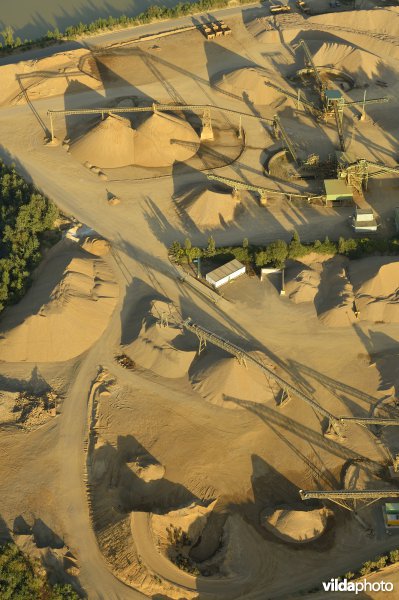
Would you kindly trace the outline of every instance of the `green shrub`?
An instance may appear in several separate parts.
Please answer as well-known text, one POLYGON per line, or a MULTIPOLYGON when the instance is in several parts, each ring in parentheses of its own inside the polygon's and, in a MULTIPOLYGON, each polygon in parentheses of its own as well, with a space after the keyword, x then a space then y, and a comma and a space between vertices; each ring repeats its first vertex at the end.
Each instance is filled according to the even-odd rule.
POLYGON ((70 585, 60 585, 50 586, 42 569, 39 569, 37 563, 32 561, 20 551, 14 543, 9 543, 0 547, 0 596, 2 600, 29 600, 33 599, 60 600, 78 600, 79 597, 70 585))
POLYGON ((308 247, 301 244, 300 238, 298 233, 295 229, 288 247, 288 258, 293 259, 298 258, 304 256, 309 252, 308 247))

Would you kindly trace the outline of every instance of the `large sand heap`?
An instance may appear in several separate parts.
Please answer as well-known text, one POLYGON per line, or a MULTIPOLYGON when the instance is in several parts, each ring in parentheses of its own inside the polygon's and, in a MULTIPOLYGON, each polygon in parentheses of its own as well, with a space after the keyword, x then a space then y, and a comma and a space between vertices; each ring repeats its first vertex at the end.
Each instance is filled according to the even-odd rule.
POLYGON ((317 263, 310 268, 304 265, 298 273, 291 273, 291 269, 287 269, 285 275, 285 291, 290 300, 296 303, 313 302, 318 292, 321 277, 322 263, 317 263))
POLYGON ((195 544, 200 537, 206 524, 209 515, 215 507, 217 500, 215 500, 206 506, 197 503, 193 503, 185 507, 170 511, 164 514, 151 514, 151 524, 154 537, 158 542, 158 547, 161 552, 166 553, 173 556, 173 549, 179 550, 179 545, 175 548, 173 548, 173 541, 180 538, 185 534, 187 543, 185 549, 186 556, 193 544, 195 544))
POLYGON ((89 163, 101 168, 115 168, 127 166, 134 163, 134 141, 136 133, 132 128, 129 120, 121 117, 118 115, 111 114, 96 125, 88 132, 70 146, 70 150, 74 157, 83 163, 89 163))
POLYGON ((185 198, 179 202, 179 206, 188 216, 195 225, 201 229, 210 229, 222 226, 235 220, 238 210, 237 201, 231 193, 223 193, 209 189, 205 189, 193 198, 185 198))
POLYGON ((189 159, 197 152, 200 142, 198 135, 188 122, 174 115, 163 112, 154 112, 151 116, 144 121, 137 129, 137 135, 135 145, 135 164, 144 167, 167 167, 172 165, 176 162, 182 162, 189 159))
POLYGON ((288 507, 281 507, 271 514, 265 515, 261 515, 261 521, 262 525, 277 536, 289 542, 308 542, 320 537, 326 527, 327 515, 325 509, 305 510, 293 510, 288 507))
POLYGON ((375 322, 379 321, 388 322, 399 322, 399 261, 391 258, 383 257, 374 257, 353 261, 350 265, 350 277, 355 291, 357 308, 360 312, 360 318, 375 322))
POLYGON ((313 302, 319 319, 326 325, 332 327, 345 326, 355 321, 355 314, 353 308, 354 296, 352 286, 347 277, 346 270, 347 259, 338 256, 331 258, 327 257, 323 258, 315 256, 305 257, 304 261, 309 264, 297 265, 286 270, 286 293, 293 302, 298 303, 313 302))
POLYGON ((332 327, 338 327, 347 326, 356 320, 354 309, 354 298, 353 289, 346 272, 347 260, 338 256, 324 263, 324 265, 319 293, 315 300, 317 313, 320 320, 326 325, 332 327))
POLYGON ((19 304, 7 310, 1 323, 2 338, 0 342, 0 360, 11 362, 27 361, 32 362, 48 362, 65 361, 80 354, 90 347, 101 335, 115 306, 119 291, 112 272, 106 263, 100 259, 94 259, 76 248, 74 258, 70 249, 65 254, 57 253, 42 266, 37 280, 19 304))
POLYGON ((275 108, 285 101, 285 97, 273 88, 265 85, 265 82, 270 80, 277 84, 275 75, 268 77, 267 73, 251 67, 238 69, 223 75, 217 82, 217 87, 227 92, 240 96, 246 94, 252 103, 258 105, 273 105, 275 108))
POLYGON ((313 59, 316 65, 320 67, 329 67, 338 69, 348 73, 355 79, 357 84, 363 84, 368 82, 376 77, 385 77, 384 70, 384 64, 380 57, 364 50, 344 44, 334 43, 323 43, 314 55, 313 59))
MULTIPOLYGON (((194 363, 190 373, 190 377, 193 388, 205 399, 217 405, 235 409, 239 408, 239 404, 235 400, 240 400, 263 403, 271 401, 275 404, 279 391, 278 386, 272 381, 267 379, 260 370, 251 365, 246 366, 239 364, 237 359, 221 351, 212 350, 202 356, 194 363)), ((254 358, 260 359, 255 353, 254 358)))
POLYGON ((177 378, 182 377, 187 373, 196 353, 188 344, 180 329, 174 326, 164 327, 159 324, 152 316, 148 316, 143 320, 141 329, 138 337, 130 344, 124 348, 124 352, 133 360, 142 367, 153 371, 159 375, 169 378, 177 378))
POLYGON ((71 81, 86 87, 86 89, 98 89, 102 84, 96 73, 91 69, 83 71, 81 67, 82 63, 90 54, 86 49, 81 48, 65 52, 61 52, 47 57, 23 61, 16 63, 0 65, 0 79, 2 83, 0 87, 0 106, 8 103, 15 104, 25 104, 27 99, 31 100, 65 94, 70 87, 71 81))

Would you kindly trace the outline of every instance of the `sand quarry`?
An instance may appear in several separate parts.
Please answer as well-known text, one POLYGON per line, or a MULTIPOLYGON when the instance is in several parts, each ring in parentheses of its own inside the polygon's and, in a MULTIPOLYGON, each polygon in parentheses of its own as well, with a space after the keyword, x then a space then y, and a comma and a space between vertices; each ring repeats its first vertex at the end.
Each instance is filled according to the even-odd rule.
MULTIPOLYGON (((52 49, 24 57, 17 54, 0 63, 0 107, 1 155, 46 193, 76 225, 45 256, 24 299, 0 314, 0 536, 12 536, 59 578, 64 578, 89 598, 229 600, 302 597, 331 578, 359 568, 362 563, 399 546, 397 533, 386 535, 380 502, 359 512, 361 519, 329 501, 301 500, 299 490, 399 489, 388 468, 399 449, 397 425, 383 428, 347 422, 340 436, 329 430, 327 418, 302 398, 303 393, 335 417, 398 418, 399 260, 377 254, 357 260, 316 254, 286 263, 284 296, 280 296, 281 274, 243 276, 217 295, 195 279, 194 268, 183 271, 169 261, 168 248, 175 239, 206 247, 211 234, 218 245, 265 244, 278 239, 290 240, 294 227, 303 241, 354 235, 349 223, 355 207, 309 204, 305 198, 288 201, 284 193, 321 194, 323 180, 265 176, 267 160, 282 149, 282 140, 274 136, 270 120, 277 112, 302 161, 315 154, 325 162, 340 146, 335 126, 296 104, 298 88, 309 101, 318 100, 311 78, 297 79, 304 63, 298 40, 305 39, 327 85, 340 89, 347 102, 389 95, 390 103, 369 105, 363 122, 356 107, 345 109, 343 128, 348 151, 356 157, 395 167, 398 154, 398 7, 372 9, 305 16, 298 12, 270 17, 267 7, 230 8, 224 17, 233 35, 207 41, 198 29, 136 42, 137 30, 123 31, 123 44, 117 32, 91 39, 90 45, 52 49), (205 345, 181 323, 188 319, 243 349, 245 360, 209 342, 205 345), (265 205, 250 191, 232 192, 231 187, 207 178, 208 173, 272 190, 265 205), (48 110, 70 111, 92 108, 92 114, 55 114, 53 121, 55 141, 51 145, 48 110), (287 398, 276 377, 297 388, 287 398), (134 112, 117 112, 118 107, 141 109, 134 112), (211 106, 211 133, 205 107, 211 106)), ((394 235, 393 209, 398 205, 399 180, 394 173, 371 178, 366 192, 355 197, 358 207, 372 208, 380 223, 377 238, 394 235)), ((397 566, 388 576, 399 585, 397 566)))

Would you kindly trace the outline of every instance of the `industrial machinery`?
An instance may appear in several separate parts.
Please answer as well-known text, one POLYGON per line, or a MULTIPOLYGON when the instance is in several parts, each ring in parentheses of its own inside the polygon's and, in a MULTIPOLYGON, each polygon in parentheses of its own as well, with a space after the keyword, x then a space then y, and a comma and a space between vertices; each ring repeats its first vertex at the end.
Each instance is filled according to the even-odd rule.
POLYGON ((212 174, 208 174, 207 177, 210 180, 217 181, 224 184, 232 189, 236 195, 241 190, 246 190, 256 192, 260 197, 260 204, 265 205, 267 204, 267 199, 269 195, 285 196, 290 200, 293 198, 306 199, 309 203, 321 198, 321 196, 305 194, 301 194, 287 191, 278 190, 247 184, 246 183, 212 174))
POLYGON ((333 116, 336 124, 341 150, 345 151, 345 144, 343 128, 343 123, 344 109, 347 107, 357 106, 362 105, 362 116, 364 119, 365 111, 365 105, 390 102, 389 97, 385 97, 370 99, 366 99, 365 93, 363 100, 347 102, 343 96, 340 90, 326 87, 328 86, 323 80, 319 71, 315 64, 309 48, 306 42, 302 38, 297 47, 302 47, 305 57, 305 71, 314 76, 316 88, 320 97, 321 105, 321 109, 325 118, 333 116))
POLYGON ((302 500, 315 499, 327 499, 339 505, 348 510, 355 511, 357 506, 357 502, 363 501, 362 507, 370 506, 373 503, 383 498, 395 498, 399 497, 399 490, 386 489, 384 490, 362 490, 355 489, 351 490, 299 490, 299 493, 302 500), (348 501, 354 504, 348 504, 348 501))
POLYGON ((54 117, 64 115, 101 115, 103 120, 106 115, 113 114, 147 112, 161 112, 186 111, 190 112, 195 111, 203 113, 202 119, 203 129, 207 129, 209 134, 212 128, 211 111, 214 110, 224 113, 238 116, 240 120, 240 131, 241 129, 241 121, 243 117, 253 119, 273 125, 273 120, 253 114, 246 113, 209 104, 203 105, 188 105, 183 103, 167 104, 161 104, 153 103, 152 105, 135 107, 108 107, 85 109, 55 110, 48 109, 47 114, 50 119, 50 141, 54 141, 54 117))
POLYGON ((293 144, 290 138, 282 124, 280 119, 278 115, 275 115, 273 121, 273 129, 275 137, 281 138, 285 147, 287 151, 291 154, 292 158, 297 165, 299 164, 298 158, 293 144))
POLYGON ((359 192, 363 189, 367 189, 368 181, 369 179, 385 173, 390 173, 399 175, 399 166, 392 167, 379 163, 365 159, 356 159, 343 152, 336 152, 337 168, 337 177, 341 179, 345 179, 346 183, 351 186, 359 192))
POLYGON ((328 420, 328 426, 327 433, 342 434, 342 425, 339 420, 331 413, 296 387, 278 375, 272 368, 268 367, 241 348, 204 328, 194 323, 189 317, 182 322, 183 327, 197 336, 200 343, 199 352, 204 349, 208 341, 236 357, 240 364, 251 364, 262 371, 267 377, 273 380, 279 385, 285 396, 294 395, 301 399, 313 408, 316 412, 324 417, 328 420))

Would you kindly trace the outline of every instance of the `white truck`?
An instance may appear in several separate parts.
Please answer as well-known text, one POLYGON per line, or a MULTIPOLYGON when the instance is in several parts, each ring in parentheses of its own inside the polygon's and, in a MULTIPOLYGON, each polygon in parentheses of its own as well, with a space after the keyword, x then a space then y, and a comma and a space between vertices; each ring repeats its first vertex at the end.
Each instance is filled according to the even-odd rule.
POLYGON ((373 233, 377 231, 378 225, 374 214, 372 209, 363 209, 357 208, 355 213, 352 217, 352 226, 356 233, 373 233))

